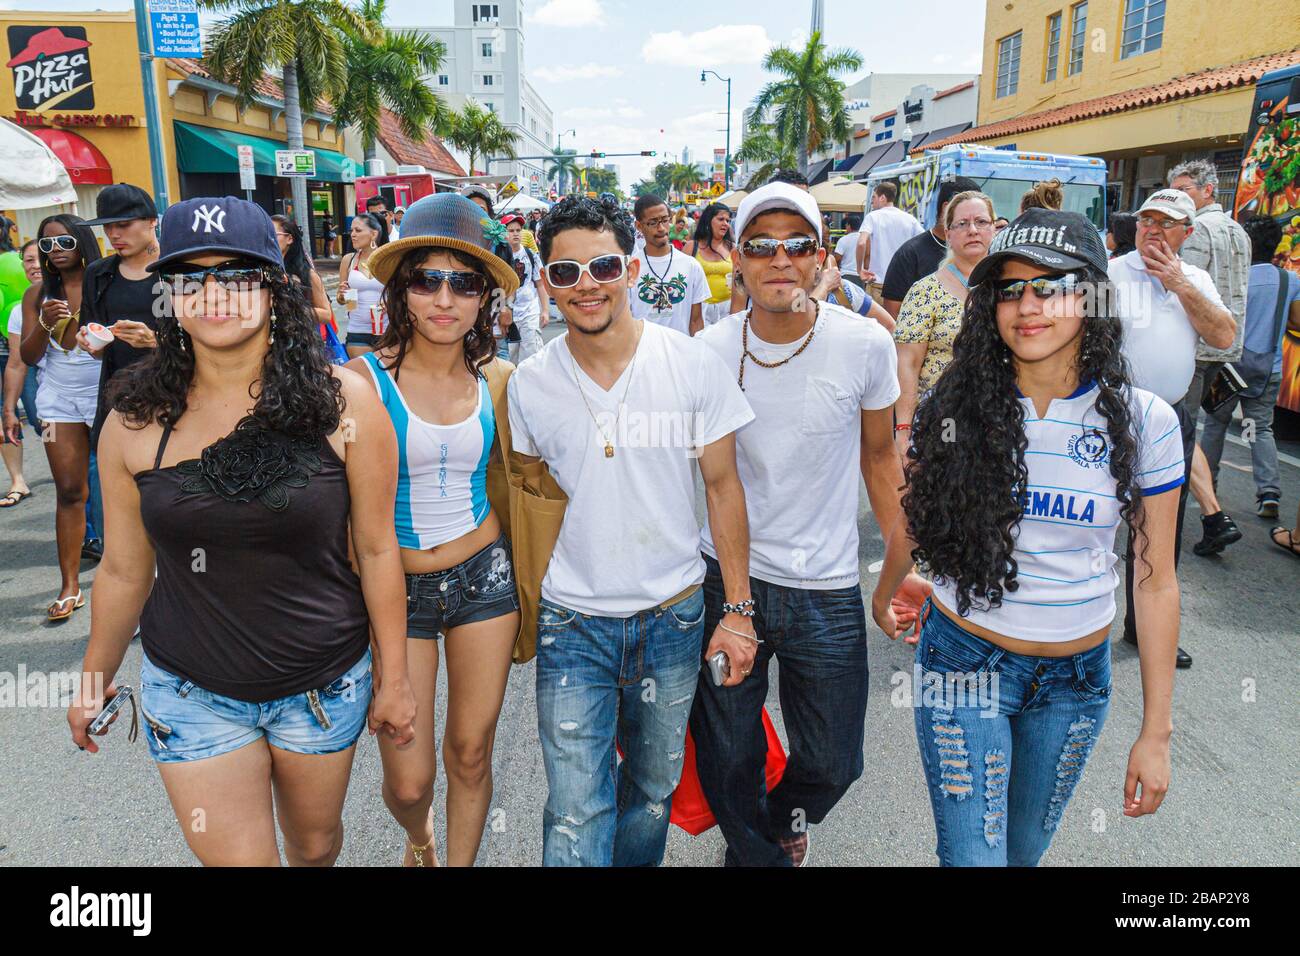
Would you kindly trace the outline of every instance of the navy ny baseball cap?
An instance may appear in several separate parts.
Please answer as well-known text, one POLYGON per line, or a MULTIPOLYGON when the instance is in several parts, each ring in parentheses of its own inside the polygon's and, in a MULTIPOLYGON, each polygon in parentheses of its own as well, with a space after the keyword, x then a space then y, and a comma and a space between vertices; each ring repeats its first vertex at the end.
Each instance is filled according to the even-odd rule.
POLYGON ((260 261, 282 269, 283 263, 272 220, 263 208, 249 201, 230 196, 193 198, 168 207, 160 222, 160 258, 146 268, 150 271, 156 271, 190 256, 207 253, 227 253, 234 257, 242 257, 260 261))
POLYGON ((986 257, 977 264, 969 278, 970 285, 974 286, 992 275, 1003 260, 1014 257, 1023 259, 1045 268, 1063 273, 1084 269, 1098 279, 1106 276, 1108 262, 1105 247, 1096 229, 1088 218, 1079 213, 1032 207, 994 237, 986 257))

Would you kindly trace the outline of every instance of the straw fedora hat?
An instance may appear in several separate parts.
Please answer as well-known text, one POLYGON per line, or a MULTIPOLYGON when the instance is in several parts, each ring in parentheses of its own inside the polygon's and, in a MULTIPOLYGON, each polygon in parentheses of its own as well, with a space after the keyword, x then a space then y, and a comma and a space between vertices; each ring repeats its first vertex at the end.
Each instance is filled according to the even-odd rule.
POLYGON ((519 280, 513 266, 493 253, 494 239, 492 233, 495 224, 476 203, 456 193, 438 193, 417 200, 408 207, 401 226, 401 238, 381 246, 369 258, 369 269, 374 277, 386 285, 407 251, 417 248, 443 248, 455 250, 481 261, 496 285, 508 296, 518 290, 519 280))

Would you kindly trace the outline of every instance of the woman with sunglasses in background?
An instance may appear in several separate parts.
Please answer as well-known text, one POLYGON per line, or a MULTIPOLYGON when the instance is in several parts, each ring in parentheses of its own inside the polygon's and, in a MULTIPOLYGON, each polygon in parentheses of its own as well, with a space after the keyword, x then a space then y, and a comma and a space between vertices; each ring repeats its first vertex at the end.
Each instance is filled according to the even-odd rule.
POLYGON ((366 213, 353 218, 350 235, 354 251, 344 256, 339 267, 339 283, 336 300, 348 308, 348 314, 345 344, 349 357, 354 358, 373 350, 384 330, 386 319, 381 299, 383 283, 373 276, 368 263, 375 250, 386 243, 387 227, 375 214, 366 213))
POLYGON ((409 741, 415 708, 407 678, 402 629, 400 559, 392 524, 397 452, 388 420, 365 379, 327 363, 315 319, 299 286, 285 275, 270 216, 253 203, 226 197, 191 199, 169 207, 161 222, 161 257, 151 266, 165 286, 157 349, 113 380, 113 410, 100 435, 99 460, 111 532, 99 571, 81 693, 67 712, 73 740, 80 748, 98 752, 86 728, 115 690, 114 681, 138 621, 143 649, 140 705, 150 749, 189 847, 204 865, 279 865, 276 820, 290 865, 331 865, 343 845, 341 814, 357 739, 369 720, 371 733, 409 741), (221 222, 222 231, 200 229, 201 222, 221 222))
POLYGON ((1134 818, 1157 810, 1170 780, 1171 699, 1179 624, 1179 590, 1172 557, 1179 486, 1183 483, 1183 456, 1177 417, 1167 402, 1131 384, 1121 350, 1122 322, 1111 312, 1105 248, 1092 224, 1080 214, 1034 208, 1011 223, 970 277, 971 288, 952 363, 917 409, 907 461, 903 514, 888 541, 886 558, 873 598, 873 618, 891 639, 919 620, 915 722, 943 865, 1034 866, 1047 849, 1107 720, 1111 691, 1109 631, 1116 612, 1116 526, 1127 522, 1143 572, 1135 593, 1143 688, 1142 727, 1129 755, 1122 791, 1123 813, 1134 818), (933 592, 921 609, 891 606, 892 594, 915 560, 934 577, 933 592))
POLYGON ((305 246, 300 228, 290 217, 276 214, 271 217, 275 230, 277 243, 282 255, 286 274, 300 286, 324 332, 324 326, 328 325, 338 332, 333 311, 319 275, 307 258, 305 246))
POLYGON ((994 207, 989 197, 975 190, 956 194, 946 206, 944 225, 948 236, 947 253, 937 270, 914 284, 907 293, 900 308, 894 333, 898 357, 900 396, 896 406, 896 443, 902 455, 910 443, 908 434, 919 396, 933 387, 952 359, 952 344, 961 327, 963 309, 967 298, 970 273, 986 254, 993 235, 994 207))
POLYGON ((376 253, 371 264, 389 306, 390 324, 374 350, 348 364, 371 380, 397 433, 398 461, 396 524, 407 593, 406 652, 417 709, 414 740, 404 743, 380 739, 385 804, 406 833, 405 866, 437 866, 432 810, 437 758, 434 718, 439 657, 437 639, 444 636, 449 696, 442 756, 447 776, 447 863, 453 866, 474 865, 492 795, 491 765, 495 732, 519 627, 519 607, 508 540, 487 498, 487 465, 497 443, 497 422, 484 368, 496 359, 491 317, 494 299, 514 294, 519 283, 513 267, 492 252, 495 231, 485 227, 480 207, 463 196, 443 193, 418 200, 407 209, 400 237, 376 253))
POLYGON ((62 582, 58 598, 46 608, 49 621, 64 620, 85 603, 79 584, 79 567, 86 530, 86 504, 89 492, 90 433, 95 419, 100 369, 94 357, 75 344, 80 324, 83 279, 86 266, 100 258, 100 250, 92 230, 78 217, 61 213, 44 219, 37 231, 42 281, 24 294, 20 357, 28 367, 43 362, 36 402, 38 414, 46 429, 44 447, 57 491, 56 538, 62 582))

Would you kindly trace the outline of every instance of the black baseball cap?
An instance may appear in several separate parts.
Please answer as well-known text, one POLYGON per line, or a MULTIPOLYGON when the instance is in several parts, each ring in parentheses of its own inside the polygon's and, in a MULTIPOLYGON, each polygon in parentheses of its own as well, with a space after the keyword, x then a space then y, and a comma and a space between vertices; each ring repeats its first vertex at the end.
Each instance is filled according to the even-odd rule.
POLYGON ((283 260, 276 238, 273 221, 265 210, 254 203, 231 196, 193 198, 168 207, 162 218, 160 232, 160 258, 146 267, 148 271, 155 271, 195 254, 221 252, 261 261, 283 269, 283 260))
POLYGON ((158 213, 152 197, 140 187, 126 183, 120 183, 104 187, 96 198, 96 218, 83 223, 88 226, 100 226, 111 223, 135 220, 158 219, 158 213))
POLYGON ((1046 268, 1063 272, 1085 269, 1098 279, 1106 276, 1108 259, 1101 238, 1088 218, 1078 213, 1034 207, 1018 217, 994 237, 986 257, 977 264, 969 278, 970 285, 976 285, 994 273, 1001 262, 1010 257, 1020 258, 1046 268))

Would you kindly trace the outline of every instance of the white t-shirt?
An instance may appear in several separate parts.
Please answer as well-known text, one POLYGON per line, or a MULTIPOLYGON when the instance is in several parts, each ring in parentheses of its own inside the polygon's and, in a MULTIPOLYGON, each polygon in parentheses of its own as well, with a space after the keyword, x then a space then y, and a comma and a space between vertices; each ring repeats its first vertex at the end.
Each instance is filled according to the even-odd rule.
MULTIPOLYGON (((820 590, 854 586, 859 580, 857 509, 860 483, 861 410, 889 408, 899 396, 896 350, 891 336, 881 326, 833 304, 822 302, 809 347, 786 365, 770 370, 746 360, 745 393, 756 419, 737 433, 737 466, 744 487, 750 530, 750 570, 753 577, 781 586, 820 590)), ((743 313, 736 313, 707 328, 698 336, 718 354, 730 374, 736 375, 741 353, 743 313)), ((766 361, 779 361, 797 351, 804 339, 776 346, 759 339, 750 326, 749 351, 766 361)), ((702 550, 717 557, 708 526, 702 533, 702 550)))
MULTIPOLYGON (((1024 397, 1028 493, 1022 496, 1023 517, 1015 536, 1018 590, 1004 593, 1001 607, 985 611, 972 607, 968 620, 1007 637, 1053 643, 1070 641, 1107 627, 1116 614, 1114 591, 1119 584, 1114 549, 1116 530, 1121 520, 1115 480, 1110 473, 1110 444, 1104 417, 1095 409, 1098 387, 1087 382, 1067 398, 1052 400, 1045 417, 1039 419, 1030 399, 1024 397)), ((1129 399, 1138 450, 1136 480, 1147 496, 1177 489, 1183 482, 1183 450, 1179 420, 1169 404, 1146 389, 1134 388, 1129 399)), ((946 608, 957 611, 955 587, 936 579, 934 595, 946 608)))
MULTIPOLYGON (((1131 367, 1131 380, 1135 385, 1153 392, 1170 404, 1177 404, 1185 395, 1195 370, 1196 349, 1199 337, 1177 296, 1167 291, 1158 279, 1150 274, 1137 250, 1109 261, 1108 275, 1116 290, 1116 310, 1124 325, 1123 352, 1131 367)), ((1222 308, 1222 300, 1209 274, 1203 270, 1180 260, 1184 274, 1201 294, 1222 308)))
POLYGON ((835 247, 835 254, 840 259, 839 268, 842 275, 858 276, 856 261, 857 246, 860 232, 849 232, 839 239, 835 247))
POLYGON ((859 232, 870 237, 871 243, 867 270, 875 274, 877 282, 883 282, 891 260, 899 247, 906 241, 923 231, 923 227, 917 219, 895 206, 885 206, 879 209, 872 210, 865 215, 859 232))
POLYGON ((542 265, 539 257, 522 245, 519 250, 513 252, 514 267, 517 274, 522 273, 519 289, 511 299, 512 319, 527 324, 540 317, 540 303, 536 283, 541 275, 542 265))
POLYGON ((648 256, 644 248, 635 252, 633 257, 641 262, 639 277, 629 296, 633 315, 688 334, 692 307, 705 302, 710 295, 706 274, 697 260, 670 246, 669 254, 661 257, 648 256))
POLYGON ((554 339, 518 367, 509 384, 509 415, 515 451, 542 458, 570 500, 540 593, 549 601, 590 615, 624 618, 657 605, 704 579, 704 565, 700 555, 692 459, 696 449, 713 443, 753 420, 753 415, 730 370, 704 345, 646 321, 634 360, 607 393, 594 383, 572 358, 565 336, 554 339), (616 450, 612 458, 605 455, 606 435, 616 450))
MULTIPOLYGON (((23 324, 22 305, 20 300, 14 304, 7 320, 7 330, 8 336, 17 336, 17 342, 21 342, 23 324)), ((46 364, 45 354, 43 352, 35 367, 43 372, 46 364)), ((7 344, 16 349, 15 345, 10 340, 7 344)))

